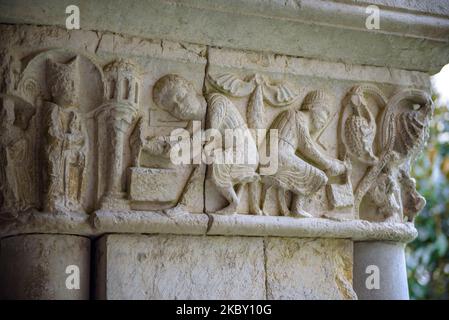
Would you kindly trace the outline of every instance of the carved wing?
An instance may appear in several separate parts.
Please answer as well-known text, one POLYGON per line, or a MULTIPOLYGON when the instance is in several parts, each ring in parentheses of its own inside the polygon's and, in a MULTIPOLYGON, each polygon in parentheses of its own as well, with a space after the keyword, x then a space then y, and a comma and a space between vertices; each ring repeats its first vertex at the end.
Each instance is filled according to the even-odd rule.
POLYGON ((219 74, 215 76, 208 74, 208 80, 215 88, 223 93, 228 94, 235 97, 243 97, 247 96, 252 93, 255 88, 255 84, 253 80, 249 81, 245 81, 232 74, 225 73, 227 74, 219 74))
POLYGON ((220 94, 212 94, 207 97, 207 100, 210 106, 210 111, 208 117, 208 124, 209 128, 219 129, 226 115, 226 105, 232 103, 228 99, 220 94))
POLYGON ((401 154, 403 158, 407 158, 411 156, 421 149, 428 137, 428 127, 431 115, 434 107, 431 97, 425 91, 413 89, 409 89, 398 92, 388 102, 386 112, 382 124, 383 129, 381 139, 383 145, 387 145, 390 139, 396 139, 393 149, 401 154), (392 118, 393 114, 396 127, 394 132, 388 131, 387 127, 392 118), (420 104, 419 110, 413 110, 413 104, 420 104))
POLYGON ((271 105, 275 107, 280 107, 288 105, 292 103, 299 97, 298 93, 293 90, 288 84, 279 84, 273 85, 265 83, 264 88, 264 97, 267 102, 271 105))

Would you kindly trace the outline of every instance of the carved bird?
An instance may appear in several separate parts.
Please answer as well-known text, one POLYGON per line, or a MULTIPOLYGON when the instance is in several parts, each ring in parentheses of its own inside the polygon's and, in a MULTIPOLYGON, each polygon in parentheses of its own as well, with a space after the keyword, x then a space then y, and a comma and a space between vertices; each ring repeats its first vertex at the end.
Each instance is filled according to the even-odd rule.
POLYGON ((348 152, 364 163, 371 164, 371 165, 376 163, 378 159, 373 152, 373 143, 376 132, 376 125, 375 120, 368 108, 362 92, 357 89, 350 98, 350 103, 352 107, 352 114, 347 119, 344 126, 345 144, 348 152))

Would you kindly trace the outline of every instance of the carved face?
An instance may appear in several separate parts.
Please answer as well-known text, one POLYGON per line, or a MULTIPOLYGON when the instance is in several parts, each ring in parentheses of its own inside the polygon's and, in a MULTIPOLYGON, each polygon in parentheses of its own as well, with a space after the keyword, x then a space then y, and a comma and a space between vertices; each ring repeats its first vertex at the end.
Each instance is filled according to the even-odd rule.
POLYGON ((12 108, 8 108, 4 106, 1 108, 0 109, 0 125, 5 128, 7 128, 13 125, 15 120, 15 116, 13 110, 10 109, 12 108))
POLYGON ((173 116, 181 120, 200 120, 204 117, 205 111, 205 103, 203 98, 195 92, 195 90, 189 82, 183 78, 176 75, 169 75, 159 79, 154 88, 153 97, 157 105, 168 112, 173 116))
POLYGON ((70 123, 69 128, 71 133, 81 132, 81 123, 79 118, 75 112, 71 112, 70 115, 70 123))
POLYGON ((426 201, 424 197, 420 195, 416 189, 416 183, 415 179, 411 178, 405 171, 401 171, 400 177, 400 181, 402 190, 402 199, 404 210, 404 216, 408 217, 408 221, 413 221, 416 215, 423 209, 426 204, 426 201))
POLYGON ((326 126, 329 120, 329 112, 326 106, 317 105, 316 104, 311 111, 311 125, 310 129, 311 133, 314 133, 319 131, 326 126))
POLYGON ((69 63, 65 64, 48 60, 47 81, 52 99, 55 103, 62 107, 78 106, 79 90, 78 58, 77 57, 69 63))

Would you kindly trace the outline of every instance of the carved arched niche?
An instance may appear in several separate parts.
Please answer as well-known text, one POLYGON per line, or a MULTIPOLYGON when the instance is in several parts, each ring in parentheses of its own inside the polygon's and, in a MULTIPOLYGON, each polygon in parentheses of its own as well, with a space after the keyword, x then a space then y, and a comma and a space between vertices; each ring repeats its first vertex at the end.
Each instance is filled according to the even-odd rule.
POLYGON ((36 54, 21 60, 22 69, 20 73, 17 89, 12 94, 25 101, 35 110, 32 131, 35 156, 36 176, 33 182, 36 186, 34 189, 39 199, 37 209, 52 212, 85 212, 93 209, 94 204, 93 191, 96 185, 95 165, 96 155, 94 144, 95 138, 95 124, 92 117, 92 112, 101 104, 103 97, 103 89, 102 72, 94 62, 83 54, 63 49, 55 49, 36 54))

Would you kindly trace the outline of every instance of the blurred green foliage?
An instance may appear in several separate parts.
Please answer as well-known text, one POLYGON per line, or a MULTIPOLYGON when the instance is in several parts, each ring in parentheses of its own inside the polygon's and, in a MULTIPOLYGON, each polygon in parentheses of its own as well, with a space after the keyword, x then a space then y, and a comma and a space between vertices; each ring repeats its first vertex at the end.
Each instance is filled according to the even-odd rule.
POLYGON ((427 147, 414 164, 413 174, 417 181, 418 191, 427 199, 427 204, 415 221, 419 234, 418 238, 407 246, 407 269, 410 295, 410 299, 449 299, 449 182, 449 111, 447 106, 437 105, 431 125, 431 136, 427 147))

